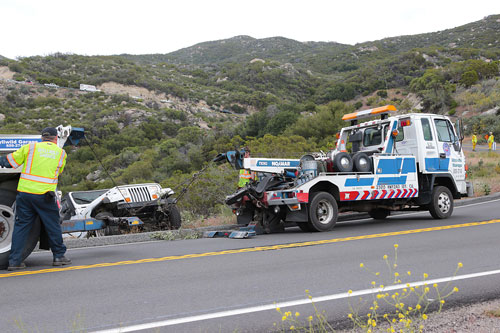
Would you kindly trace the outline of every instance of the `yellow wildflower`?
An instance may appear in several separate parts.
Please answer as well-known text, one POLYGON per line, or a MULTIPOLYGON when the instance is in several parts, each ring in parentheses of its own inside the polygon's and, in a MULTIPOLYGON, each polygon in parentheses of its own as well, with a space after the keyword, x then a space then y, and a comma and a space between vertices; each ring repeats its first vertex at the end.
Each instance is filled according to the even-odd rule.
POLYGON ((463 266, 463 265, 460 261, 458 264, 458 268, 462 268, 463 266))
POLYGON ((364 266, 364 264, 362 263, 360 263, 360 268, 363 268, 364 266))
POLYGON ((290 330, 295 330, 295 326, 291 325, 293 326, 290 326, 290 330))
POLYGON ((397 249, 399 245, 398 244, 394 244, 394 248, 396 248, 397 249))
POLYGON ((348 294, 352 294, 352 290, 348 290, 348 294))
POLYGON ((424 279, 428 278, 428 274, 426 273, 423 274, 424 279))
POLYGON ((385 254, 383 257, 384 260, 388 258, 389 257, 385 254))
POLYGON ((422 317, 423 320, 427 320, 427 318, 428 318, 426 314, 423 314, 422 317))
POLYGON ((407 271, 408 276, 411 276, 411 271, 407 271))
POLYGON ((297 311, 295 314, 296 317, 299 317, 300 315, 299 311, 298 313, 297 311))
POLYGON ((454 287, 453 291, 456 292, 458 292, 460 290, 456 287, 454 287))

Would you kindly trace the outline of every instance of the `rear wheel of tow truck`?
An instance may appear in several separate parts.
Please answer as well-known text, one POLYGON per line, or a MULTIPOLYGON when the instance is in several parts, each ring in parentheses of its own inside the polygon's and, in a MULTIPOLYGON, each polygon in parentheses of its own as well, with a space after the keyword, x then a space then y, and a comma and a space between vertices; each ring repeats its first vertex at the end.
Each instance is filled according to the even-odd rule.
POLYGON ((376 220, 383 220, 387 218, 390 214, 390 210, 381 208, 376 208, 378 209, 374 209, 368 212, 369 216, 376 220))
MULTIPOLYGON (((15 211, 15 203, 10 207, 2 203, 12 202, 2 189, 0 191, 0 269, 5 269, 8 265, 8 260, 10 253, 13 229, 14 229, 15 211)), ((41 222, 39 218, 37 218, 31 228, 22 253, 22 261, 24 261, 32 252, 38 242, 41 228, 41 222)))
POLYGON ((318 192, 313 195, 309 208, 309 224, 314 231, 328 231, 332 229, 335 225, 337 220, 338 214, 338 207, 335 199, 330 193, 326 192, 318 192))
POLYGON ((432 217, 436 219, 445 219, 451 216, 453 211, 454 205, 453 197, 450 190, 444 186, 434 186, 431 197, 431 202, 429 205, 429 211, 432 217))

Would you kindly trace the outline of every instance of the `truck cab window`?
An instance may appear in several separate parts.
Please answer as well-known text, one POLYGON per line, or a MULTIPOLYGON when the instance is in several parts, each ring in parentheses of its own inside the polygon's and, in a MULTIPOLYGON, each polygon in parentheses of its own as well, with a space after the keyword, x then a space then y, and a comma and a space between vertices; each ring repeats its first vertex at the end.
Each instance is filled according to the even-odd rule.
POLYGON ((448 120, 442 119, 434 119, 436 130, 438 136, 438 140, 441 142, 453 142, 457 141, 452 127, 448 120))
POLYGON ((363 142, 363 146, 367 147, 368 146, 380 145, 382 142, 382 129, 378 129, 377 127, 373 127, 369 128, 366 128, 364 131, 363 142))
POLYGON ((422 118, 421 121, 422 128, 423 132, 423 136, 425 141, 432 141, 433 139, 430 123, 428 119, 426 118, 422 118))

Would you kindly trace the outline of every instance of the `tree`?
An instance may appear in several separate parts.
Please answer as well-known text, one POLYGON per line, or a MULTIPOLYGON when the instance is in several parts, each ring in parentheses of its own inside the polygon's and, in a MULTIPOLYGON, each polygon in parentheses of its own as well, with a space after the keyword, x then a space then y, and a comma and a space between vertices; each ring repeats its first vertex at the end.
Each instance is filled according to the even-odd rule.
POLYGON ((467 87, 469 87, 476 83, 479 79, 479 77, 476 71, 474 70, 469 70, 471 71, 464 72, 459 82, 461 84, 467 87))

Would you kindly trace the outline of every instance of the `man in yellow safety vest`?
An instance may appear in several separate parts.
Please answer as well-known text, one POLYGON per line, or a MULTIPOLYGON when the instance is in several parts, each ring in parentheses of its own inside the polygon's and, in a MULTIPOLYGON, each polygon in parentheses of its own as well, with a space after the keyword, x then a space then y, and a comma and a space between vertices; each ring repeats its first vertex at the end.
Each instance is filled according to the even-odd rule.
MULTIPOLYGON (((250 181, 255 179, 255 173, 247 169, 241 169, 240 172, 239 176, 238 187, 241 188, 247 185, 250 181)), ((248 147, 243 148, 245 151, 244 158, 249 158, 250 156, 250 151, 248 147)))
POLYGON ((63 242, 61 228, 59 222, 59 211, 55 194, 59 174, 63 171, 66 161, 66 152, 57 145, 57 129, 49 127, 42 130, 42 142, 26 144, 14 152, 0 159, 0 165, 9 168, 17 168, 23 166, 17 188, 18 192, 16 199, 16 212, 8 270, 12 271, 21 269, 26 267, 23 261, 22 254, 29 232, 37 217, 39 217, 44 226, 49 239, 49 244, 53 254, 53 266, 59 266, 71 264, 71 260, 65 257, 66 247, 63 242))
POLYGON ((490 132, 488 138, 488 147, 490 152, 492 149, 492 148, 494 141, 494 137, 492 132, 490 132))
POLYGON ((476 147, 477 141, 477 137, 475 133, 472 136, 472 149, 474 152, 476 147))

